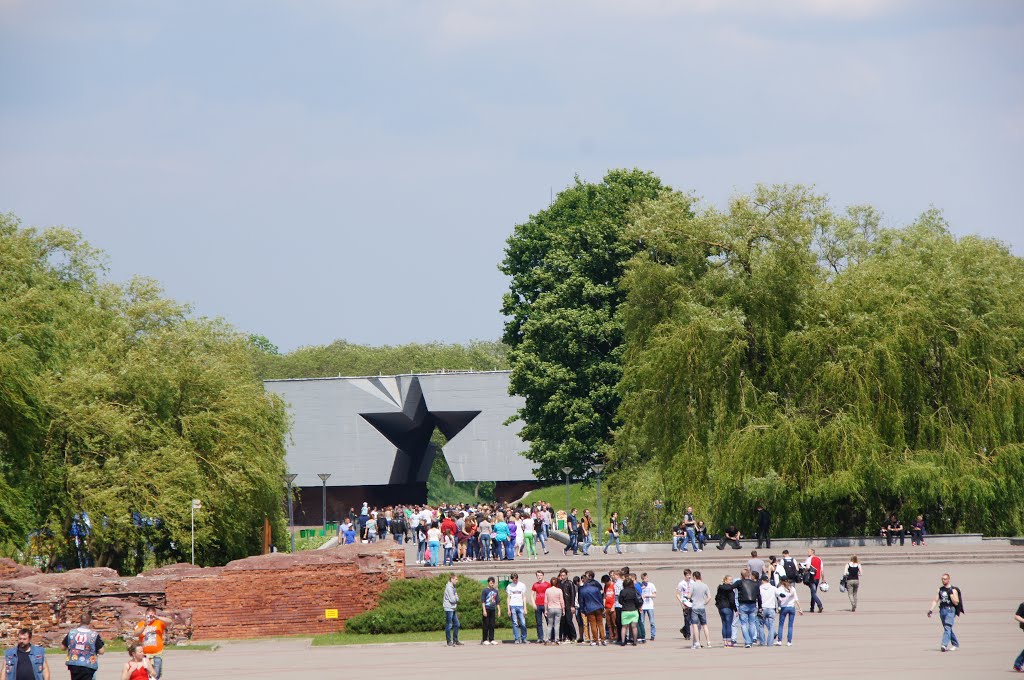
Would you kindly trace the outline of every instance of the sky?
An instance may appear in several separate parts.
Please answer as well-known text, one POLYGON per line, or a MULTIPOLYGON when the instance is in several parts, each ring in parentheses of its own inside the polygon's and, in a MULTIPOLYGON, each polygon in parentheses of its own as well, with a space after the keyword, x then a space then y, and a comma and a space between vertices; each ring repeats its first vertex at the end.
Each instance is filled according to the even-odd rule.
POLYGON ((871 203, 896 227, 934 205, 943 210, 954 232, 997 238, 1024 256, 1024 218, 1018 206, 1024 174, 1024 2, 790 0, 786 2, 633 0, 420 2, 266 1, 139 2, 0 0, 0 212, 14 212, 25 226, 65 225, 107 253, 111 280, 150 276, 202 315, 224 317, 244 331, 265 335, 283 350, 340 339, 373 344, 500 338, 500 300, 509 283, 497 269, 508 234, 575 178, 598 181, 610 167, 639 167, 719 207, 759 183, 810 183, 838 206, 871 203))

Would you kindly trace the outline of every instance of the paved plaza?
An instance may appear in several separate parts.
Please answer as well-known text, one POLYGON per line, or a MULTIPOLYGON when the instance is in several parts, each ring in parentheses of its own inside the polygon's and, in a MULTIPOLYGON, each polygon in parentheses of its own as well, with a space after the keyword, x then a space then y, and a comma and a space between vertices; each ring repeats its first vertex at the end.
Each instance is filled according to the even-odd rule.
MULTIPOLYGON (((482 648, 473 633, 464 637, 465 647, 447 648, 439 631, 437 643, 312 647, 308 639, 225 642, 214 652, 169 650, 165 660, 167 680, 220 680, 227 677, 258 679, 300 678, 312 680, 361 677, 383 680, 485 674, 489 680, 540 676, 569 680, 603 678, 678 678, 684 675, 712 678, 790 677, 839 678, 978 678, 1011 677, 1012 660, 1024 645, 1024 635, 1012 618, 1017 605, 1024 600, 1021 562, 1011 558, 997 563, 874 564, 866 557, 858 612, 851 613, 846 595, 838 591, 838 553, 826 558, 825 569, 833 588, 823 596, 826 613, 797 616, 793 648, 720 648, 718 612, 708 611, 714 649, 691 650, 679 632, 680 616, 672 593, 684 565, 700 569, 699 556, 688 555, 677 569, 652 569, 659 592, 656 620, 659 633, 657 641, 633 648, 574 646, 551 647, 504 645, 482 648), (937 615, 928 620, 925 613, 945 570, 963 590, 966 612, 955 624, 963 648, 953 653, 939 653, 941 627, 937 615)), ((116 680, 126 656, 123 652, 104 656, 98 680, 116 680)), ((714 586, 726 571, 708 565, 704 579, 714 586)), ((532 565, 518 561, 515 566, 532 582, 532 565)), ((925 555, 907 549, 906 558, 918 561, 925 555)), ((55 678, 68 677, 56 658, 55 678)), ((638 571, 646 566, 636 555, 630 566, 638 571)), ((806 611, 807 588, 798 590, 806 611)), ((569 561, 569 565, 580 569, 583 563, 569 561)))

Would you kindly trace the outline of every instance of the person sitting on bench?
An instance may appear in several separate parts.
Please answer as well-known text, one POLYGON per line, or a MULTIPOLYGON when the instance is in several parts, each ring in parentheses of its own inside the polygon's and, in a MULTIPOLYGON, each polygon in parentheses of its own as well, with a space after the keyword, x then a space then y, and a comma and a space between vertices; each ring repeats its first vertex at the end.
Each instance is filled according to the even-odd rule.
POLYGON ((727 543, 735 549, 741 549, 740 541, 742 537, 741 533, 735 525, 730 525, 725 531, 717 547, 719 550, 723 550, 727 543))
POLYGON ((896 514, 894 512, 890 518, 886 527, 885 536, 886 534, 887 545, 892 545, 896 537, 898 536, 901 547, 904 545, 905 533, 903 526, 897 518, 896 514))

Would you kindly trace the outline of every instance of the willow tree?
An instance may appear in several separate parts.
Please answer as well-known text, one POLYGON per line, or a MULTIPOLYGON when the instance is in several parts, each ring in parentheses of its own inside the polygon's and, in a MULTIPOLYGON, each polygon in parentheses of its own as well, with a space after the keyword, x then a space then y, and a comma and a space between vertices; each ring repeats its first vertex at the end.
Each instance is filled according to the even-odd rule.
POLYGON ((1024 264, 999 243, 977 238, 954 239, 938 212, 929 211, 904 229, 880 229, 876 211, 860 206, 838 214, 824 198, 799 187, 759 187, 752 195, 735 198, 724 213, 711 208, 690 216, 671 196, 647 204, 634 220, 633 233, 643 244, 622 282, 628 296, 621 309, 626 331, 620 427, 613 456, 612 494, 619 509, 644 518, 654 497, 696 506, 715 523, 734 521, 750 526, 755 505, 765 501, 774 511, 778 532, 796 535, 875 532, 886 514, 925 515, 932 530, 1018 533, 1024 529, 1024 286, 1024 264))
POLYGON ((98 565, 136 572, 151 549, 161 563, 189 557, 191 498, 204 500, 196 530, 197 559, 207 565, 259 552, 263 519, 268 516, 283 537, 282 484, 286 414, 278 398, 265 394, 255 373, 251 341, 223 322, 194 317, 188 308, 165 298, 156 284, 142 278, 121 286, 103 282, 99 256, 70 231, 22 229, 13 217, 0 217, 0 363, 0 504, 8 553, 24 555, 28 535, 51 562, 74 566, 68 537, 74 515, 85 512, 92 520, 91 552, 98 565))

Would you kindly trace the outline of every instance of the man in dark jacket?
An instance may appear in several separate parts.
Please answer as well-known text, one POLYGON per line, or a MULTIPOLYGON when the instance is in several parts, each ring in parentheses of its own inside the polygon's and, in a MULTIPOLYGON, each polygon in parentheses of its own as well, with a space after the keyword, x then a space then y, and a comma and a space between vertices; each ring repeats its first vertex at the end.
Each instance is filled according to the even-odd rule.
POLYGON ((744 639, 744 646, 748 648, 757 641, 757 612, 761 606, 759 584, 753 580, 750 570, 745 568, 741 573, 741 580, 736 583, 735 587, 737 594, 740 625, 744 639))
POLYGON ((563 568, 559 572, 558 576, 559 582, 559 587, 563 594, 565 606, 561 622, 562 633, 561 638, 568 643, 576 642, 577 638, 576 623, 575 618, 577 606, 576 601, 578 589, 569 576, 567 570, 563 568))
POLYGON ((591 646, 595 646, 599 643, 603 645, 605 633, 604 626, 604 608, 603 587, 595 578, 594 571, 587 571, 584 579, 579 589, 580 606, 585 617, 588 636, 591 646))
POLYGON ((757 523, 758 529, 757 536, 758 540, 757 547, 761 549, 764 543, 764 547, 770 549, 771 545, 770 531, 771 517, 770 512, 760 503, 757 508, 757 523))

